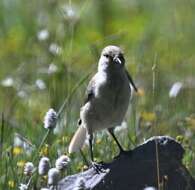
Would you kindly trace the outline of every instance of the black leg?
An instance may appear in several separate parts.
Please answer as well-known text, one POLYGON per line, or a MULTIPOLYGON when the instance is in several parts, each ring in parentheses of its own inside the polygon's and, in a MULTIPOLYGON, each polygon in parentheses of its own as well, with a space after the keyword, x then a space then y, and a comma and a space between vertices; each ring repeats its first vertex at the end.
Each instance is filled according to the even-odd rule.
POLYGON ((92 143, 93 139, 93 134, 90 134, 89 137, 89 144, 90 148, 89 146, 90 150, 90 153, 91 161, 94 162, 93 151, 92 143))
POLYGON ((90 134, 89 137, 89 147, 90 145, 89 149, 90 147, 89 151, 90 150, 91 164, 94 169, 98 174, 102 172, 105 172, 100 164, 94 162, 93 149, 92 140, 93 142, 93 134, 90 134))
POLYGON ((119 148, 121 153, 124 152, 125 152, 119 142, 114 134, 113 128, 109 128, 108 130, 111 135, 115 141, 119 148))

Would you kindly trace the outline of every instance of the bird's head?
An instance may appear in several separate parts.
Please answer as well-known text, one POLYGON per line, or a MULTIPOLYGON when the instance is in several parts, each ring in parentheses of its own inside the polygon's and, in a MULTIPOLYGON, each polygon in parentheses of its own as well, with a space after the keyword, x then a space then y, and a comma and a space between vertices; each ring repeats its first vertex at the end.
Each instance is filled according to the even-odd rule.
POLYGON ((106 70, 119 69, 124 67, 125 61, 122 50, 120 50, 122 49, 116 46, 111 45, 106 47, 102 50, 101 56, 99 62, 99 64, 98 69, 102 70, 106 70))
MULTIPOLYGON (((113 73, 120 72, 124 67, 125 63, 125 59, 122 51, 120 47, 111 45, 106 47, 102 50, 102 51, 98 66, 98 71, 106 71, 108 73, 113 73)), ((137 89, 130 75, 127 71, 125 71, 130 83, 135 90, 136 92, 137 90, 137 89)))

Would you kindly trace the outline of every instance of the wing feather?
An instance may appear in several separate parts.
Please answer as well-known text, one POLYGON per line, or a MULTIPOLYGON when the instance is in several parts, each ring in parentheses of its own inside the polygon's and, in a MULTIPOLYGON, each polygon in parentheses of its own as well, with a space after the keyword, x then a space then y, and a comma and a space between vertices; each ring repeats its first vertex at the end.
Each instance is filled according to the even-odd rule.
POLYGON ((127 76, 130 84, 134 89, 137 93, 138 90, 137 87, 135 85, 131 76, 128 72, 129 71, 125 70, 127 76))
POLYGON ((84 104, 85 104, 94 98, 95 92, 95 82, 94 78, 92 78, 87 87, 85 95, 84 104))

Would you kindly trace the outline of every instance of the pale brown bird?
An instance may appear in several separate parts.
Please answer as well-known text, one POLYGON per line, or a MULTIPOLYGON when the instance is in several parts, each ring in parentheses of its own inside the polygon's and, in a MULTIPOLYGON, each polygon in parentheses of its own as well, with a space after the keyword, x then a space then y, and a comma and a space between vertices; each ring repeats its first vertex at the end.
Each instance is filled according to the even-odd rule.
POLYGON ((75 152, 79 151, 82 147, 85 141, 88 133, 89 139, 91 161, 93 162, 94 160, 92 147, 93 133, 99 130, 107 129, 114 139, 118 146, 121 152, 123 149, 115 136, 113 131, 114 127, 119 126, 122 122, 128 108, 130 98, 132 94, 132 89, 138 91, 131 77, 125 68, 125 61, 123 53, 119 47, 115 46, 108 46, 103 49, 98 65, 98 71, 92 78, 88 85, 86 93, 87 97, 83 106, 80 111, 80 118, 78 124, 79 125, 77 130, 73 137, 69 146, 69 153, 75 152))

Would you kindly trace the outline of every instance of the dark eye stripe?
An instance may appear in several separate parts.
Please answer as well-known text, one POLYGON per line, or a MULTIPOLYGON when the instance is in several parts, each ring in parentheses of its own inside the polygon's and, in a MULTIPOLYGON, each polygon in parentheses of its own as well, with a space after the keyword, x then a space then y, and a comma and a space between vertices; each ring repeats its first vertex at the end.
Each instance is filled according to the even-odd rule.
POLYGON ((110 56, 108 54, 104 54, 104 56, 108 58, 110 56))

